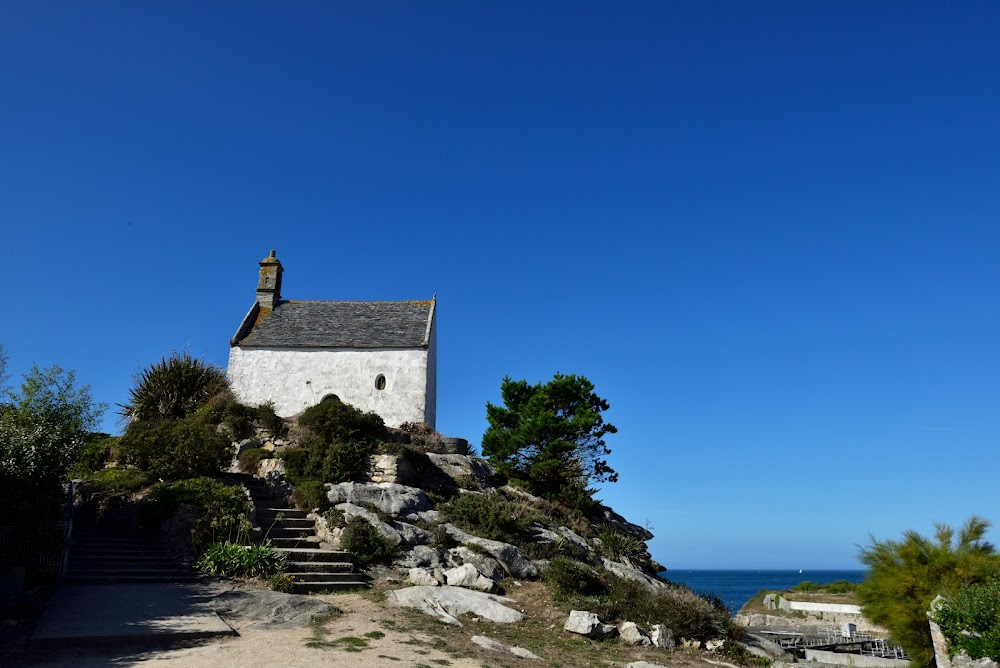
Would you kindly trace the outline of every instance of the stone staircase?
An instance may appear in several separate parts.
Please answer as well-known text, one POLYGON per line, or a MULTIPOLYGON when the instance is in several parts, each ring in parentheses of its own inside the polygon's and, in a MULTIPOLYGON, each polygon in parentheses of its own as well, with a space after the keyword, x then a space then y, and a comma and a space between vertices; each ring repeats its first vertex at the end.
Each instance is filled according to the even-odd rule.
POLYGON ((307 518, 306 513, 275 497, 266 483, 251 474, 227 474, 228 482, 242 484, 248 491, 256 510, 256 524, 261 528, 264 538, 286 557, 285 573, 294 580, 293 591, 297 593, 336 591, 368 586, 362 575, 355 572, 352 554, 348 552, 324 549, 315 533, 315 521, 307 518))
POLYGON ((72 584, 117 583, 187 582, 199 580, 191 567, 166 554, 159 541, 100 529, 76 527, 73 532, 65 581, 72 584))

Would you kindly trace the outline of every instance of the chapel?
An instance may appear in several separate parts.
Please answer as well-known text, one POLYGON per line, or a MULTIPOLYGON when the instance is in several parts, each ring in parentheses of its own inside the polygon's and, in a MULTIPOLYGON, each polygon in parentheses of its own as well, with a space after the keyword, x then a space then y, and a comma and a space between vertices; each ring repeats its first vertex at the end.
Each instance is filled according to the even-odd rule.
POLYGON ((281 292, 283 268, 274 250, 260 263, 256 299, 231 341, 228 374, 234 392, 242 402, 256 406, 270 400, 279 416, 290 417, 323 400, 338 399, 363 410, 378 413, 389 427, 409 422, 422 422, 435 427, 436 399, 436 340, 435 319, 436 297, 420 301, 316 301, 283 299, 281 292))

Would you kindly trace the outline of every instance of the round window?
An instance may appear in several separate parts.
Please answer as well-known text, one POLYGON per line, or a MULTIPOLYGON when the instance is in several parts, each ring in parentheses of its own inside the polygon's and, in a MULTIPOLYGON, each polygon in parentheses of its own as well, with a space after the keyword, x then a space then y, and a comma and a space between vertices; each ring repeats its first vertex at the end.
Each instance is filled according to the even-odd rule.
POLYGON ((386 379, 384 375, 380 374, 375 378, 375 386, 377 390, 384 390, 386 387, 386 379))

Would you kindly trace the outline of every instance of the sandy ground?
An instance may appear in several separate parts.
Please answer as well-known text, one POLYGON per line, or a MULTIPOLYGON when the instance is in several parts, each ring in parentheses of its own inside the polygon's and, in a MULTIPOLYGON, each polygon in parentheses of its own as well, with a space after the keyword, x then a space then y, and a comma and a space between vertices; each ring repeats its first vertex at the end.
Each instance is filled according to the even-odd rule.
POLYGON ((481 661, 457 658, 434 648, 433 638, 410 631, 396 631, 391 628, 394 611, 355 594, 318 597, 343 610, 343 614, 323 624, 300 628, 272 630, 259 629, 249 620, 225 619, 240 635, 236 637, 209 640, 171 649, 112 648, 24 654, 14 665, 21 666, 95 668, 109 666, 201 667, 238 668, 265 666, 269 668, 328 665, 361 668, 396 666, 402 668, 448 666, 455 668, 481 668, 481 661), (353 647, 362 641, 363 647, 353 647), (343 641, 347 637, 358 640, 343 641))

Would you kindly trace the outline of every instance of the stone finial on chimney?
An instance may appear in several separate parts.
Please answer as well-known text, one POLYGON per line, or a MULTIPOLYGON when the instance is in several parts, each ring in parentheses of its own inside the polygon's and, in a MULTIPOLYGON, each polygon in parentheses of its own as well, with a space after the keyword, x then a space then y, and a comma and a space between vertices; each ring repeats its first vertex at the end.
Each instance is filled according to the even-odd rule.
POLYGON ((280 293, 283 269, 281 263, 276 257, 275 250, 271 250, 270 255, 260 262, 260 276, 257 288, 257 301, 262 308, 274 309, 281 298, 280 293))

